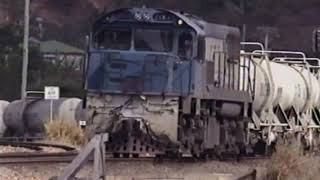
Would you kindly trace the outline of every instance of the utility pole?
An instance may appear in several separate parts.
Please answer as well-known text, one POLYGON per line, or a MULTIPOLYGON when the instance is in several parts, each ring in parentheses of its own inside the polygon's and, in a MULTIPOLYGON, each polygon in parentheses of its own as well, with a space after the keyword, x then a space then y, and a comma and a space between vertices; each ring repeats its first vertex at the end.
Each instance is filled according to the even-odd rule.
POLYGON ((271 50, 270 45, 270 43, 273 39, 278 38, 280 37, 280 33, 278 32, 278 28, 274 27, 266 26, 261 26, 256 28, 258 29, 256 30, 260 31, 260 33, 263 37, 264 44, 265 48, 265 50, 271 50))
POLYGON ((266 51, 267 50, 269 49, 269 32, 266 32, 265 37, 264 43, 266 51))
MULTIPOLYGON (((242 24, 243 22, 242 27, 242 42, 246 42, 246 37, 247 39, 246 34, 247 30, 246 19, 246 0, 241 0, 240 3, 240 8, 242 11, 242 24)), ((242 49, 245 49, 245 47, 243 44, 242 49)))
POLYGON ((28 49, 29 41, 29 22, 30 4, 30 0, 25 0, 25 5, 24 22, 24 34, 23 51, 23 59, 22 76, 21 93, 21 99, 25 99, 26 97, 27 79, 28 61, 28 53, 29 53, 28 49))

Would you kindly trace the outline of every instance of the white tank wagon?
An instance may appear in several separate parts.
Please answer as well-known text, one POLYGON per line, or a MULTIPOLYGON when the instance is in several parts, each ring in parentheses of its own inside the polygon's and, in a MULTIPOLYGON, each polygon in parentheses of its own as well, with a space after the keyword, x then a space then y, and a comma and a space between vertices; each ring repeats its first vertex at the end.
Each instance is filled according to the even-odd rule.
POLYGON ((6 108, 9 104, 9 102, 7 101, 0 100, 0 137, 2 137, 3 136, 6 129, 6 126, 4 122, 3 115, 3 114, 6 109, 6 108))
POLYGON ((306 112, 308 110, 313 107, 319 107, 319 92, 320 86, 317 78, 313 74, 303 67, 297 66, 295 65, 289 66, 285 64, 269 61, 267 64, 266 60, 257 59, 253 59, 256 64, 256 82, 255 100, 253 104, 255 112, 259 112, 264 111, 271 105, 273 107, 280 105, 284 111, 289 109, 293 107, 300 113, 306 112), (268 74, 268 64, 269 62, 270 70, 268 74))
MULTIPOLYGON (((313 130, 319 128, 319 121, 315 119, 312 113, 320 107, 320 81, 317 72, 310 70, 310 65, 305 57, 301 58, 294 57, 290 58, 275 58, 271 60, 269 58, 262 50, 257 53, 252 53, 253 57, 251 62, 255 67, 255 72, 248 72, 252 78, 252 81, 255 81, 255 85, 252 122, 249 128, 254 130, 262 134, 267 135, 268 143, 274 141, 276 136, 276 132, 282 132, 288 130, 288 129, 301 132, 302 129, 310 131, 307 134, 309 143, 312 143, 312 135, 313 130)), ((297 52, 284 52, 286 53, 298 55, 305 54, 297 52)), ((243 64, 241 65, 248 66, 247 64, 243 64)))
MULTIPOLYGON (((18 100, 13 102, 9 104, 4 113, 4 122, 7 127, 7 135, 11 136, 22 137, 20 136, 29 137, 33 137, 42 136, 44 131, 43 126, 44 121, 50 120, 50 100, 38 99, 28 99, 24 101, 18 100)), ((61 98, 58 100, 54 100, 52 108, 53 120, 57 120, 70 121, 76 122, 77 113, 82 112, 78 108, 82 101, 77 98, 61 98)))

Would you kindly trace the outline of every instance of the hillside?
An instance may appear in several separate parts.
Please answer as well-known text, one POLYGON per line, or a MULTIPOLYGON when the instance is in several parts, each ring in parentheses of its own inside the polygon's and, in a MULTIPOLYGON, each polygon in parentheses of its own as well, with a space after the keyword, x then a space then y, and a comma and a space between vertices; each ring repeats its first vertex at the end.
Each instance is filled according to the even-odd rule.
MULTIPOLYGON (((158 7, 183 10, 193 13, 204 18, 209 21, 241 27, 243 23, 247 23, 247 34, 248 40, 263 41, 263 34, 260 27, 271 26, 274 30, 271 36, 271 47, 275 49, 279 49, 302 50, 307 52, 311 52, 311 34, 313 29, 319 24, 318 17, 320 14, 320 2, 316 0, 308 0, 304 1, 296 0, 257 0, 253 1, 245 0, 241 1, 237 0, 204 0, 200 1, 188 0, 165 0, 161 1, 149 0, 90 0, 32 0, 31 13, 33 18, 40 17, 43 19, 44 27, 44 39, 56 39, 67 42, 79 47, 83 47, 84 37, 88 32, 90 23, 102 11, 125 6, 141 6, 143 3, 150 7, 158 7)), ((0 15, 4 10, 1 6, 6 0, 0 1, 0 15)), ((18 14, 13 12, 12 7, 10 14, 18 14)))

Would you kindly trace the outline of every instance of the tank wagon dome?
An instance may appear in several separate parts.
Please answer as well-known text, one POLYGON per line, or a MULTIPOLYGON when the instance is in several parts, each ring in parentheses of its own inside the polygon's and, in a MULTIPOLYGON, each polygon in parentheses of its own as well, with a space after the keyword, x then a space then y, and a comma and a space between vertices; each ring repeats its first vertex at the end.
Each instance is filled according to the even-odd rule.
POLYGON ((0 137, 2 137, 6 129, 6 126, 4 122, 3 115, 6 109, 9 104, 9 102, 1 100, 0 101, 0 137))

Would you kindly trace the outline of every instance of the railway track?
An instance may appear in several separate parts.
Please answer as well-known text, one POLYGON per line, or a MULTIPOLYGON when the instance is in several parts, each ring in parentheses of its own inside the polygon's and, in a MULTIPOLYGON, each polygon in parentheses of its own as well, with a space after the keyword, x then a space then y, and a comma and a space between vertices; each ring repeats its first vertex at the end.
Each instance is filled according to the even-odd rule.
MULTIPOLYGON (((0 164, 12 164, 35 163, 69 163, 77 156, 79 152, 73 147, 63 145, 47 143, 26 142, 16 141, 5 139, 0 139, 0 146, 5 146, 20 147, 28 149, 34 150, 34 152, 16 152, 0 153, 0 164), (56 148, 62 150, 61 152, 44 152, 44 147, 56 148)), ((169 162, 181 162, 186 163, 203 162, 215 160, 226 161, 243 161, 263 159, 263 160, 269 158, 266 156, 247 156, 239 158, 235 157, 213 158, 202 159, 198 159, 191 157, 172 158, 158 157, 120 157, 116 158, 111 155, 113 154, 106 154, 106 161, 110 161, 112 162, 117 161, 121 162, 134 161, 151 161, 156 163, 169 162)), ((92 158, 88 160, 92 160, 92 158)))
MULTIPOLYGON (((37 152, 27 153, 0 153, 0 164, 13 164, 34 163, 69 163, 78 155, 78 151, 68 151, 70 152, 52 153, 41 153, 37 152)), ((116 158, 108 157, 107 156, 106 161, 117 162, 138 161, 161 162, 151 158, 116 158)), ((90 158, 89 160, 90 162, 94 159, 90 158)))
MULTIPOLYGON (((36 152, 24 153, 0 153, 0 164, 12 164, 35 163, 69 163, 78 155, 78 151, 74 150, 72 151, 63 152, 55 153, 36 152)), ((139 161, 159 163, 170 162, 184 163, 205 162, 212 161, 218 159, 200 160, 192 158, 171 159, 163 158, 144 157, 136 158, 122 158, 106 157, 106 161, 109 162, 118 162, 139 161)), ((266 157, 244 157, 239 160, 228 158, 230 159, 225 159, 222 161, 237 162, 245 161, 260 160, 265 160, 268 158, 266 157)), ((93 159, 91 158, 88 160, 92 161, 93 159)))
POLYGON ((48 143, 28 142, 10 139, 5 139, 1 138, 0 141, 0 146, 6 146, 23 148, 31 150, 33 150, 33 152, 10 152, 0 153, 0 164, 10 164, 15 163, 13 164, 24 163, 35 163, 46 162, 50 163, 69 162, 73 160, 74 158, 78 153, 78 151, 73 147, 65 145, 56 144, 48 143), (59 152, 46 152, 45 148, 51 148, 57 150, 59 150, 59 152))
MULTIPOLYGON (((3 164, 7 165, 10 164, 16 164, 37 163, 69 163, 77 156, 78 152, 76 151, 65 151, 67 152, 55 153, 41 153, 37 152, 29 153, 12 153, 0 154, 0 165, 3 164)), ((106 160, 108 162, 116 162, 141 161, 145 162, 148 161, 155 162, 155 158, 113 158, 107 157, 106 160)), ((236 179, 237 180, 256 180, 257 171, 254 168, 254 170, 247 173, 236 179)), ((187 159, 177 161, 175 160, 173 161, 169 159, 164 159, 159 162, 193 162, 195 161, 190 159, 192 158, 185 158, 187 159)), ((253 160, 256 158, 252 157, 250 158, 246 158, 242 160, 253 160)), ((262 157, 258 157, 259 160, 262 157)))

